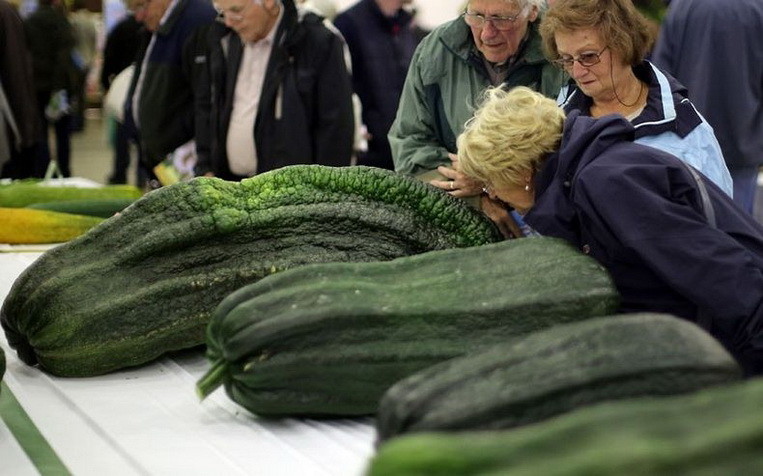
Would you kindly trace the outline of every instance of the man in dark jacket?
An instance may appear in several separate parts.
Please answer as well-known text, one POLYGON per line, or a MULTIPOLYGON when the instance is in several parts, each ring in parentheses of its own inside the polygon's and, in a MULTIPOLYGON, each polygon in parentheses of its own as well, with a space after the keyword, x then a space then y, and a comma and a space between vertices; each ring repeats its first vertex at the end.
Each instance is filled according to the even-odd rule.
POLYGON ((206 0, 147 0, 144 24, 152 34, 147 44, 139 48, 136 67, 125 104, 125 126, 136 134, 143 152, 143 161, 147 167, 153 168, 164 160, 167 155, 194 138, 193 103, 193 77, 200 69, 195 65, 185 64, 183 51, 192 36, 201 26, 214 23, 215 11, 206 0))
POLYGON ((763 37, 763 2, 759 0, 736 0, 732 2, 720 2, 713 0, 674 0, 671 4, 652 56, 653 61, 671 74, 688 88, 690 99, 713 128, 734 183, 733 200, 752 214, 757 186, 758 169, 763 163, 763 64, 763 49, 760 42, 763 37))
POLYGON ((196 105, 198 162, 195 173, 236 180, 291 164, 318 164, 338 166, 350 164, 354 133, 351 81, 344 57, 344 43, 340 36, 325 26, 322 18, 311 12, 297 10, 292 0, 221 0, 216 3, 221 23, 211 27, 205 39, 205 52, 195 57, 193 64, 207 64, 206 84, 198 84, 196 105))
POLYGON ((358 164, 394 169, 391 152, 387 135, 394 120, 410 62, 417 45, 426 32, 415 24, 412 13, 404 7, 412 0, 361 0, 353 6, 336 17, 334 23, 345 38, 351 54, 353 87, 362 105, 362 121, 369 133, 368 150, 358 157, 358 164))
POLYGON ((0 112, 6 114, 6 120, 0 120, 0 126, 5 127, 0 133, 8 138, 7 149, 0 150, 0 170, 2 170, 2 177, 21 178, 31 177, 34 172, 34 147, 40 139, 40 124, 34 87, 31 57, 26 41, 22 20, 12 5, 5 0, 0 0, 0 82, 6 101, 7 108, 0 112))

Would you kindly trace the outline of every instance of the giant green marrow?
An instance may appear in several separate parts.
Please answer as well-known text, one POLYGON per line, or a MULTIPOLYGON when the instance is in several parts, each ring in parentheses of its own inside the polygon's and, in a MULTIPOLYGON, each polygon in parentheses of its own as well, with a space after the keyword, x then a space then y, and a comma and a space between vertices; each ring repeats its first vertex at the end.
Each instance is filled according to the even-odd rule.
POLYGON ((95 216, 95 217, 108 218, 121 211, 134 202, 137 198, 107 198, 103 199, 86 199, 64 200, 50 202, 32 203, 25 208, 45 210, 78 215, 95 216))
POLYGON ((408 432, 510 428, 535 422, 597 402, 641 396, 661 396, 692 392, 709 386, 732 382, 741 378, 741 370, 731 355, 711 336, 694 324, 669 315, 655 314, 633 314, 603 317, 557 326, 431 367, 397 383, 382 398, 377 416, 378 439, 382 441, 408 432))
POLYGON ((750 475, 763 473, 763 379, 758 378, 741 383, 707 389, 692 394, 659 398, 638 398, 597 404, 536 424, 511 430, 467 431, 452 433, 420 433, 389 440, 372 460, 367 474, 371 476, 459 476, 480 475, 530 476, 651 476, 750 475))
POLYGON ((0 347, 0 382, 2 382, 6 368, 6 363, 5 356, 3 348, 0 347))
POLYGON ((503 242, 479 247, 436 251, 386 262, 368 263, 338 263, 310 266, 279 273, 236 291, 224 300, 215 311, 207 332, 208 357, 214 366, 196 387, 203 397, 223 383, 230 398, 253 413, 270 416, 300 415, 319 416, 374 414, 383 392, 398 380, 431 365, 507 338, 553 325, 613 313, 619 298, 607 272, 597 263, 556 238, 534 238, 503 242))
POLYGON ((169 351, 202 344, 210 313, 229 292, 271 273, 309 263, 333 261, 380 261, 437 249, 485 244, 501 238, 492 222, 478 212, 445 193, 413 179, 380 169, 361 167, 336 168, 306 165, 283 168, 236 183, 206 177, 155 190, 81 237, 44 254, 16 280, 0 312, 0 320, 9 342, 26 364, 38 364, 50 373, 62 376, 90 376, 146 362, 169 351))
POLYGON ((44 182, 33 180, 19 180, 0 186, 0 207, 24 207, 37 203, 74 200, 128 199, 136 199, 142 196, 142 190, 132 185, 111 185, 96 187, 78 187, 69 185, 63 186, 48 184, 44 182))

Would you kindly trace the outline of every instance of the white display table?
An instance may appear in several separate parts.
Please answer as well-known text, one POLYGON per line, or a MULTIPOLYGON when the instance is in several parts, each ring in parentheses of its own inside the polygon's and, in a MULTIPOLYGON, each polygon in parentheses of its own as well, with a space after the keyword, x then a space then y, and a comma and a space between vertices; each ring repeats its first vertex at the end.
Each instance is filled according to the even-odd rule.
MULTIPOLYGON (((8 345, 4 335, 0 332, 0 343, 6 355, 7 370, 3 381, 66 468, 74 475, 112 476, 125 475, 309 475, 360 476, 373 452, 374 431, 371 419, 261 421, 229 400, 221 388, 201 403, 195 395, 194 383, 207 370, 208 365, 200 350, 178 353, 142 367, 86 379, 57 378, 22 363, 8 345)), ((11 428, 0 419, 0 474, 19 476, 38 473, 36 467, 17 441, 11 428)), ((4 299, 17 276, 41 254, 35 247, 11 247, 0 245, 0 301, 4 299)))

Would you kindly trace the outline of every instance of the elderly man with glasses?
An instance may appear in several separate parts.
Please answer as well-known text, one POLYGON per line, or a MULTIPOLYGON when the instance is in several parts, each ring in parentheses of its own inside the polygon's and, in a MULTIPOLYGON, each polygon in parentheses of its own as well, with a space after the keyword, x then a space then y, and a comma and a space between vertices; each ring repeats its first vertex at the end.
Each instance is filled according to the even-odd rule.
POLYGON ((396 170, 403 173, 412 174, 450 192, 454 197, 473 197, 469 201, 480 207, 497 222, 505 234, 516 234, 516 229, 510 232, 502 208, 492 206, 488 197, 482 194, 482 185, 468 179, 451 167, 456 149, 456 138, 463 130, 465 122, 471 117, 486 87, 502 85, 507 89, 522 84, 553 98, 557 96, 565 77, 563 72, 548 62, 543 55, 538 30, 539 17, 546 0, 470 0, 459 17, 438 27, 422 41, 412 59, 395 120, 388 135, 396 170))
POLYGON ((218 13, 218 23, 211 26, 205 38, 207 51, 194 62, 206 64, 206 83, 197 85, 196 115, 197 125, 196 143, 198 156, 196 174, 238 180, 270 170, 294 164, 350 165, 355 127, 353 114, 351 81, 345 57, 345 45, 340 35, 326 26, 322 17, 307 11, 298 12, 293 0, 216 0, 215 7, 218 13))

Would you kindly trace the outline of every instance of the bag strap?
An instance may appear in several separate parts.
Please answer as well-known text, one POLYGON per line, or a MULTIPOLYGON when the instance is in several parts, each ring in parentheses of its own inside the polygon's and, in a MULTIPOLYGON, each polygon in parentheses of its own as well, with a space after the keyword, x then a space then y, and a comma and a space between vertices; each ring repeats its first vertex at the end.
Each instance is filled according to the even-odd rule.
MULTIPOLYGON (((678 160, 690 174, 696 183, 702 204, 703 210, 707 223, 714 228, 716 228, 716 221, 714 208, 710 200, 708 192, 703 180, 696 169, 682 160, 678 160)), ((712 325, 712 317, 703 309, 698 307, 697 318, 698 325, 709 332, 712 325)))
POLYGON ((695 168, 681 160, 678 160, 690 173, 695 181, 699 191, 703 207, 703 212, 707 221, 712 227, 716 228, 716 222, 714 208, 711 202, 704 182, 695 168))

